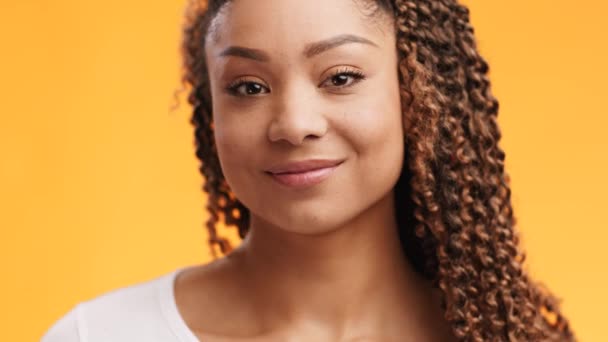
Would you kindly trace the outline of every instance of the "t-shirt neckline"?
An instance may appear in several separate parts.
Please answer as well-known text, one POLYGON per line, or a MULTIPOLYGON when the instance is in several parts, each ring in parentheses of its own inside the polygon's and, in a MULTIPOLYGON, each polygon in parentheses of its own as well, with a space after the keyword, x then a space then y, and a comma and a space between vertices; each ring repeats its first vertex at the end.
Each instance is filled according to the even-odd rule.
POLYGON ((181 267, 169 273, 161 280, 158 293, 162 312, 169 325, 171 330, 177 337, 180 342, 200 342, 196 336, 187 325, 178 310, 175 298, 175 281, 180 272, 189 267, 181 267))

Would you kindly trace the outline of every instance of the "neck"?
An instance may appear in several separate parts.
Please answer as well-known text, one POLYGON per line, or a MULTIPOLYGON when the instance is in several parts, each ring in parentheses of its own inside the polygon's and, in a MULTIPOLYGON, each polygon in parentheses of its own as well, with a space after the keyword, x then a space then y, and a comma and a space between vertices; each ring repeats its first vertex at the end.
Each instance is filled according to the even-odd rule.
POLYGON ((354 329, 365 329, 377 332, 387 328, 388 321, 403 326, 403 322, 414 322, 420 319, 412 308, 428 306, 426 284, 413 269, 407 260, 400 243, 394 212, 394 196, 392 192, 368 210, 343 226, 326 233, 313 235, 295 234, 272 226, 258 217, 252 216, 251 226, 246 238, 236 251, 239 259, 241 279, 249 291, 256 294, 253 304, 264 329, 272 330, 281 327, 308 326, 313 325, 329 333, 340 336, 346 331, 352 333, 354 329))

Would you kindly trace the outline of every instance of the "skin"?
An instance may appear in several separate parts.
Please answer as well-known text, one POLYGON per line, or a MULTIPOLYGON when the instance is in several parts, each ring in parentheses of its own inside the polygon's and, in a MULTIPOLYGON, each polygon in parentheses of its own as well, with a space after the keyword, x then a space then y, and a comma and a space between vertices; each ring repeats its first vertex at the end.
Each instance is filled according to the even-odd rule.
POLYGON ((452 339, 440 309, 437 294, 412 268, 402 251, 395 221, 393 188, 403 167, 404 139, 394 34, 389 17, 372 19, 364 13, 370 9, 350 0, 236 0, 226 6, 213 20, 205 48, 210 78, 216 141, 222 169, 235 195, 251 210, 251 230, 240 246, 224 258, 185 270, 178 277, 175 285, 176 305, 185 322, 201 341, 448 341, 452 339), (309 188, 297 190, 279 184, 263 171, 276 163, 311 158, 345 159, 328 180, 309 188), (345 35, 360 37, 328 47, 310 49, 311 44, 345 35), (225 89, 239 81, 248 82, 237 88, 242 96, 236 96, 225 89), (262 60, 251 59, 252 53, 228 48, 236 46, 253 49, 262 60), (365 76, 360 80, 348 75, 335 75, 356 70, 365 76))

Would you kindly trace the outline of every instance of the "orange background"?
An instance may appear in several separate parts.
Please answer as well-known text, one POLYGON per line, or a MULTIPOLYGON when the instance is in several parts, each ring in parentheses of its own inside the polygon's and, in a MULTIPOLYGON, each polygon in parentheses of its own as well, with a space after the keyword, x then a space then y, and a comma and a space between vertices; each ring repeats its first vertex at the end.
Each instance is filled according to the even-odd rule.
MULTIPOLYGON (((2 324, 0 341, 38 341, 43 331, 75 304, 115 288, 146 280, 182 266, 211 260, 206 242, 204 197, 194 155, 193 134, 183 95, 180 109, 170 113, 173 91, 179 87, 179 62, 178 47, 184 2, 143 1, 3 0, 0 5, 0 98, 0 241, 2 324)), ((608 5, 604 1, 526 0, 496 1, 468 0, 481 54, 489 61, 494 93, 500 101, 501 146, 507 151, 507 169, 512 178, 513 201, 528 258, 527 267, 534 277, 545 282, 563 300, 563 308, 581 341, 608 341, 608 334, 602 326, 608 299, 606 209, 608 157, 606 90, 608 52, 606 42, 608 5)))

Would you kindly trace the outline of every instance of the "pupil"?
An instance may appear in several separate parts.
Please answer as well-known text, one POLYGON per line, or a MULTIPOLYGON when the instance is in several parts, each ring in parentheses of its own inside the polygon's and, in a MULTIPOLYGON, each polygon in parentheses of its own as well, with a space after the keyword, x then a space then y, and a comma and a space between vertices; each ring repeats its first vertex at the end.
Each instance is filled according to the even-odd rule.
POLYGON ((338 75, 334 77, 333 84, 338 86, 347 83, 348 79, 348 76, 344 75, 338 75))
POLYGON ((260 85, 254 83, 250 83, 247 87, 247 93, 250 94, 256 94, 260 91, 261 87, 260 85))

